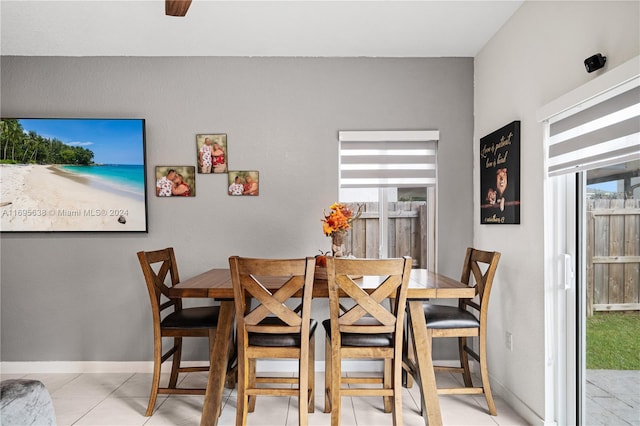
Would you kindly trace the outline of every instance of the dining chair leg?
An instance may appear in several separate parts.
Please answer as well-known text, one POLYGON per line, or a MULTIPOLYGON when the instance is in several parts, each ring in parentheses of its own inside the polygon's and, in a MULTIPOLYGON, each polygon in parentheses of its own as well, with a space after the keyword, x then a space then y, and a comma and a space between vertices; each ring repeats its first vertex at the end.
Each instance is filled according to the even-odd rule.
POLYGON ((249 363, 246 359, 243 354, 239 354, 238 363, 237 407, 236 412, 236 426, 245 426, 247 421, 248 409, 249 401, 246 392, 249 376, 249 363))
POLYGON ((299 361, 298 380, 299 380, 298 387, 298 412, 299 426, 307 426, 308 422, 309 406, 308 407, 309 397, 309 360, 310 354, 301 353, 299 361))
POLYGON ((393 359, 393 366, 392 370, 394 390, 393 401, 393 426, 403 426, 402 409, 402 361, 399 359, 393 359))
POLYGON ((315 409, 315 334, 310 338, 309 351, 309 366, 307 374, 308 374, 308 386, 309 392, 307 404, 308 404, 308 413, 314 413, 315 409))
MULTIPOLYGON (((256 387, 256 363, 257 363, 256 359, 248 359, 248 388, 252 388, 252 389, 256 387)), ((248 398, 248 412, 251 413, 255 411, 256 400, 257 396, 255 395, 249 395, 248 398)))
POLYGON ((331 383, 330 387, 331 399, 331 426, 339 426, 341 414, 341 389, 342 385, 341 380, 341 365, 340 352, 332 350, 331 353, 331 383))
POLYGON ((155 407, 156 402, 157 398, 159 385, 161 374, 162 342, 161 341, 154 344, 154 369, 151 386, 151 390, 147 409, 145 415, 147 417, 151 416, 155 407))
MULTIPOLYGON (((392 383, 394 380, 392 370, 392 360, 387 358, 388 359, 384 359, 383 385, 383 389, 391 389, 392 383)), ((383 396, 384 412, 387 413, 391 413, 393 404, 393 398, 390 396, 383 396)))
POLYGON ((463 370, 463 379, 466 387, 473 387, 473 385, 470 370, 468 353, 467 353, 465 348, 467 344, 467 337, 458 337, 459 355, 460 364, 463 370))
POLYGON ((169 383, 168 388, 176 388, 179 369, 181 361, 182 341, 182 337, 174 337, 174 347, 176 348, 173 354, 172 364, 169 383))
POLYGON ((479 341, 479 359, 481 377, 483 389, 487 403, 490 415, 495 416, 497 415, 497 412, 492 395, 489 379, 488 369, 486 353, 486 336, 481 334, 479 341))

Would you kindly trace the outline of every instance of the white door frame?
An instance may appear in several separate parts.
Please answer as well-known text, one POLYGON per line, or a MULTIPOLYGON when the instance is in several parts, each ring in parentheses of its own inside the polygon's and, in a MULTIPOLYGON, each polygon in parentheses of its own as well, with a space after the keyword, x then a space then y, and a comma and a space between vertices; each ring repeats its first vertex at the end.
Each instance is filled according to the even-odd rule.
POLYGON ((575 329, 575 286, 573 274, 576 256, 575 231, 575 177, 565 175, 545 179, 545 232, 544 236, 545 256, 545 417, 561 425, 576 424, 576 394, 575 333, 570 332, 575 329))

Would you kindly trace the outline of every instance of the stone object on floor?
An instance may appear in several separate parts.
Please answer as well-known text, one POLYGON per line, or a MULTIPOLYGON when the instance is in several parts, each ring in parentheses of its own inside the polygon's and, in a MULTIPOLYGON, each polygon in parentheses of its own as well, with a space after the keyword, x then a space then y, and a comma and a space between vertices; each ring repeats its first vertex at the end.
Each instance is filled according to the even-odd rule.
POLYGON ((52 401, 49 393, 43 383, 37 380, 17 379, 0 381, 0 425, 5 426, 44 425, 56 425, 55 413, 52 401))

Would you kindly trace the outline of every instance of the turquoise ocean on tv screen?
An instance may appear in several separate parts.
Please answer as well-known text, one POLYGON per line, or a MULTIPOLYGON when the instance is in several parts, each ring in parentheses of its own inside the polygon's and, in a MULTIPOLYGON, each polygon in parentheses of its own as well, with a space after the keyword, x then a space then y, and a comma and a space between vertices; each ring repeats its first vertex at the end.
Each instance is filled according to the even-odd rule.
POLYGON ((92 186, 118 194, 127 196, 142 200, 144 197, 144 165, 126 165, 107 164, 103 165, 82 166, 68 165, 61 166, 62 170, 85 177, 90 180, 92 186))

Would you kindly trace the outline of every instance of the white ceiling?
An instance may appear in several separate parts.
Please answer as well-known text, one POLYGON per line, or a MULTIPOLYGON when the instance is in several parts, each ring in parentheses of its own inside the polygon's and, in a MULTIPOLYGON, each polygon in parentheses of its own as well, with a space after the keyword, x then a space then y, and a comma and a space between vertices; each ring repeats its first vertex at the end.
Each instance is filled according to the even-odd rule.
POLYGON ((193 0, 186 17, 167 17, 164 12, 164 0, 143 0, 139 1, 99 0, 0 0, 1 54, 25 56, 287 56, 334 57, 474 57, 524 1, 518 0, 486 1, 482 0, 460 1, 381 1, 297 1, 245 1, 193 0))

